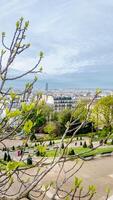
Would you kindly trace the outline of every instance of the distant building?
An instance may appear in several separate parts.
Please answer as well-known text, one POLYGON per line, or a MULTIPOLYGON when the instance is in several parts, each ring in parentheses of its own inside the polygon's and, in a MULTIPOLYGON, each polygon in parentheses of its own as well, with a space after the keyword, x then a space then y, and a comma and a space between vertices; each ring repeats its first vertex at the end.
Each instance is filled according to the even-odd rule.
POLYGON ((46 103, 54 108, 55 111, 59 111, 63 110, 67 108, 72 109, 74 107, 75 103, 75 99, 69 96, 60 96, 46 95, 42 95, 42 99, 45 100, 46 103))

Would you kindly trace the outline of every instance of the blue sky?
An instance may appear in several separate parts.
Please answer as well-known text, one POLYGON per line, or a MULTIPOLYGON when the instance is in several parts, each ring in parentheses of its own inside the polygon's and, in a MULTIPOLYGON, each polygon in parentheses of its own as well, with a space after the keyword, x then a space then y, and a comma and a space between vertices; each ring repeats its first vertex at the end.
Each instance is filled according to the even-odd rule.
POLYGON ((78 73, 100 73, 100 75, 102 71, 102 76, 106 76, 106 71, 108 76, 113 72, 113 0, 46 0, 34 0, 30 1, 26 0, 1 0, 0 3, 0 32, 5 31, 10 39, 11 38, 11 34, 14 29, 15 21, 22 16, 26 19, 30 21, 30 25, 28 33, 28 40, 32 45, 30 49, 26 52, 24 56, 20 56, 15 62, 13 67, 17 69, 23 70, 27 70, 31 65, 35 63, 37 57, 40 50, 44 52, 45 57, 42 63, 43 71, 51 75, 67 74, 78 73))

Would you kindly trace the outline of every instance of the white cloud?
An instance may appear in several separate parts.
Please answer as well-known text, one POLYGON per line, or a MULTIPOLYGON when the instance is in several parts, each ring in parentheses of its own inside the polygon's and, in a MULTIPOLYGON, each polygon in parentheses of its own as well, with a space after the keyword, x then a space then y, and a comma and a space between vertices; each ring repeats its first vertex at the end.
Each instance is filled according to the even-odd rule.
POLYGON ((108 64, 113 62, 113 58, 111 53, 109 53, 113 51, 113 38, 112 40, 113 31, 112 20, 113 14, 108 11, 113 10, 113 0, 104 1, 106 0, 93 0, 91 1, 87 0, 81 1, 83 0, 55 0, 57 1, 49 0, 34 0, 30 1, 26 0, 22 0, 20 4, 20 0, 14 0, 10 1, 6 0, 2 0, 0 11, 1 12, 0 19, 0 29, 8 31, 11 33, 13 25, 12 22, 16 21, 17 17, 22 15, 26 17, 31 21, 31 25, 29 33, 29 38, 33 43, 33 47, 29 54, 24 57, 23 56, 16 59, 16 61, 13 65, 13 68, 18 69, 25 71, 27 70, 36 63, 33 53, 41 50, 45 52, 45 56, 42 62, 42 65, 44 69, 44 72, 51 74, 78 72, 85 70, 86 66, 92 67, 97 65, 108 64), (108 9, 105 11, 106 7, 108 9))

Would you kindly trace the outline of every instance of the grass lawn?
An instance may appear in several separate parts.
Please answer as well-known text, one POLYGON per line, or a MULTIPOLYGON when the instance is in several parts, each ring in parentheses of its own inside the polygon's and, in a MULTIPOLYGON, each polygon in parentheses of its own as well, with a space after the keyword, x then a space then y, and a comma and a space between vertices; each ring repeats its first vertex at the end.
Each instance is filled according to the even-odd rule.
MULTIPOLYGON (((95 150, 92 150, 88 148, 79 147, 76 147, 72 148, 68 148, 68 152, 69 151, 72 149, 74 149, 75 153, 76 156, 76 154, 82 156, 83 157, 94 156, 100 154, 109 153, 113 152, 113 147, 100 147, 95 150)), ((54 150, 50 150, 46 152, 46 156, 49 157, 54 157, 55 156, 55 152, 57 151, 54 150)), ((57 152, 56 156, 57 156, 61 155, 57 152)))

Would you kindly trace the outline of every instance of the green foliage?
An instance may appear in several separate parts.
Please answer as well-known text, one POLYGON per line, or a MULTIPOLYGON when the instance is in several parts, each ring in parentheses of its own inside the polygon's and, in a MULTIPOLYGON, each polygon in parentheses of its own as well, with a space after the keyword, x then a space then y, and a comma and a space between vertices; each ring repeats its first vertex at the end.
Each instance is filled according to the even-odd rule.
POLYGON ((32 165, 32 159, 30 155, 28 155, 27 161, 27 165, 32 165))
POLYGON ((111 145, 113 145, 113 138, 111 141, 111 145))
POLYGON ((37 116, 35 120, 34 125, 35 127, 39 127, 43 126, 46 122, 46 120, 44 116, 37 116))
POLYGON ((5 151, 3 160, 6 161, 7 161, 7 153, 5 151))
POLYGON ((92 110, 92 114, 91 117, 93 121, 94 122, 96 127, 98 128, 99 126, 109 128, 107 129, 111 130, 113 122, 113 96, 111 95, 103 97, 100 99, 99 99, 92 110))
POLYGON ((64 149, 64 143, 61 144, 61 149, 64 149))
POLYGON ((74 186, 78 188, 79 188, 82 182, 82 179, 80 179, 77 177, 75 177, 74 180, 74 186))
POLYGON ((49 146, 52 146, 52 141, 50 139, 49 146))
POLYGON ((99 138, 103 138, 102 139, 106 137, 108 133, 108 130, 104 129, 97 132, 99 138))
POLYGON ((27 29, 29 25, 29 21, 26 21, 25 24, 25 29, 27 29))
POLYGON ((89 192, 90 194, 94 194, 96 191, 96 187, 94 185, 90 185, 89 188, 89 192))
POLYGON ((10 111, 7 107, 6 110, 6 117, 9 118, 13 118, 21 115, 21 111, 18 109, 17 109, 13 111, 10 111))
POLYGON ((18 20, 16 23, 16 28, 18 29, 20 25, 20 22, 18 20))
POLYGON ((91 142, 88 147, 91 149, 93 148, 93 143, 91 142))
POLYGON ((75 119, 79 119, 81 121, 85 120, 87 115, 87 108, 88 102, 84 100, 80 100, 75 108, 75 110, 73 112, 73 118, 75 119))
POLYGON ((7 160, 5 161, 10 162, 11 161, 11 157, 9 153, 7 155, 7 160))
POLYGON ((44 56, 44 54, 41 50, 40 52, 40 58, 43 58, 44 56))
POLYGON ((50 136, 54 136, 56 132, 57 128, 56 124, 53 122, 48 122, 44 128, 44 132, 49 134, 50 136))
POLYGON ((68 153, 68 155, 75 155, 75 153, 74 149, 70 149, 68 153))
POLYGON ((33 126, 33 122, 30 120, 29 120, 25 122, 23 129, 27 135, 28 134, 31 133, 31 130, 33 126))
POLYGON ((39 145, 38 147, 37 145, 37 149, 39 152, 40 157, 41 156, 45 156, 46 152, 46 146, 39 145))
POLYGON ((60 111, 60 112, 55 114, 54 117, 59 124, 60 124, 59 129, 60 127, 60 134, 62 135, 64 133, 65 129, 69 127, 70 126, 70 122, 72 114, 70 109, 66 109, 62 111, 60 111))
POLYGON ((84 141, 83 146, 83 148, 87 148, 87 144, 86 141, 84 141))
POLYGON ((13 101, 16 97, 16 93, 13 91, 10 92, 10 96, 12 100, 13 101))
POLYGON ((57 117, 59 122, 63 125, 65 126, 68 121, 70 121, 71 117, 71 110, 67 109, 64 110, 58 113, 57 117))
POLYGON ((27 104, 24 102, 23 101, 21 105, 22 109, 23 112, 28 112, 34 109, 35 107, 35 103, 34 102, 29 104, 27 104))
POLYGON ((18 168, 20 167, 24 167, 26 165, 22 162, 14 161, 9 161, 6 166, 6 170, 9 171, 13 171, 18 168))

